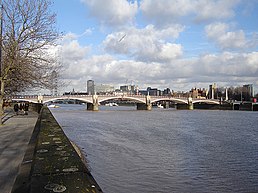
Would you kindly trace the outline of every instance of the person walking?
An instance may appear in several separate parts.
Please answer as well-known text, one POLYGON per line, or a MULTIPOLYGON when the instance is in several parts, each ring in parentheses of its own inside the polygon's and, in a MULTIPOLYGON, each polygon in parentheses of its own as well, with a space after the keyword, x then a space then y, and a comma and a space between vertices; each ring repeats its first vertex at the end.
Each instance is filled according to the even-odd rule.
POLYGON ((18 115, 19 107, 17 103, 15 103, 14 106, 14 111, 16 114, 17 115, 18 115))
POLYGON ((29 105, 29 103, 27 101, 24 105, 24 114, 27 115, 28 115, 29 105))

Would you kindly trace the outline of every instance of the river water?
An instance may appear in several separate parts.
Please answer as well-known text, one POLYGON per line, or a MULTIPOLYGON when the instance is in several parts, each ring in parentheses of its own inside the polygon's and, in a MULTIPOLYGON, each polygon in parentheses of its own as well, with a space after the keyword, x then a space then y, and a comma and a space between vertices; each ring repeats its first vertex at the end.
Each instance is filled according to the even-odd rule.
POLYGON ((61 105, 60 108, 50 109, 69 138, 82 148, 87 155, 88 164, 92 174, 102 189, 106 193, 156 193, 223 192, 258 192, 258 112, 193 110, 154 109, 150 111, 138 111, 133 107, 101 107, 99 112, 86 111, 84 105, 61 105))

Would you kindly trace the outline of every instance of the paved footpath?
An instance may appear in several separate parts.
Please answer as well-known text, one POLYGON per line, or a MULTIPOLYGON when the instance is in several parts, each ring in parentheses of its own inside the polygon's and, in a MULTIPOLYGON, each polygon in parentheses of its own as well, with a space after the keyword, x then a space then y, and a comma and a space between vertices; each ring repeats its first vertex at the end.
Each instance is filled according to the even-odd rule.
POLYGON ((11 110, 5 115, 4 119, 4 124, 0 128, 0 189, 1 193, 10 193, 11 191, 19 170, 19 167, 21 164, 27 148, 30 139, 38 117, 38 113, 29 111, 29 115, 15 115, 11 110))

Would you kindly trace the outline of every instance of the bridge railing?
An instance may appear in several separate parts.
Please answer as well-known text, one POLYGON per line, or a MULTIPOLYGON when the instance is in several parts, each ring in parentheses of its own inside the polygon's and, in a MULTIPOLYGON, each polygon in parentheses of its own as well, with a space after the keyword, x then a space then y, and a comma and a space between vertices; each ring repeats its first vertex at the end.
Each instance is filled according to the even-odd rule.
MULTIPOLYGON (((61 98, 59 99, 65 98, 63 99, 72 98, 91 98, 94 96, 92 95, 74 95, 70 94, 72 95, 58 95, 54 96, 48 95, 42 95, 43 99, 50 99, 61 98)), ((114 94, 100 95, 96 95, 100 98, 107 97, 123 97, 142 98, 146 98, 146 95, 139 95, 123 93, 118 93, 120 94, 114 94)), ((11 96, 7 96, 6 99, 38 99, 39 96, 37 95, 15 95, 11 96)), ((169 95, 165 95, 161 96, 149 96, 153 99, 163 99, 161 98, 168 99, 181 99, 186 100, 189 98, 187 97, 176 97, 169 95)), ((196 101, 214 101, 214 102, 219 100, 217 99, 206 99, 194 98, 191 100, 196 101)))
POLYGON ((37 95, 13 95, 11 96, 7 96, 4 98, 9 99, 18 99, 16 98, 21 99, 33 98, 37 98, 39 96, 37 95))

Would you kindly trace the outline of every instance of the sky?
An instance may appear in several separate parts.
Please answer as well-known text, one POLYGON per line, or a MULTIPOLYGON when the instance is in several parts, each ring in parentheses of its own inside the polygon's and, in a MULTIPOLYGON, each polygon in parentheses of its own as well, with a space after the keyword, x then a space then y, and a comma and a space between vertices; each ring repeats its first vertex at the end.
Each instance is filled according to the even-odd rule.
POLYGON ((56 48, 60 62, 64 68, 60 77, 66 86, 59 90, 68 92, 74 90, 79 92, 86 91, 86 82, 90 79, 94 80, 96 84, 109 84, 117 88, 122 85, 129 84, 137 85, 141 90, 150 87, 162 89, 169 88, 175 91, 188 91, 192 88, 208 88, 208 85, 215 83, 219 87, 241 86, 245 84, 253 84, 256 94, 258 90, 258 0, 125 0, 54 0, 52 9, 56 14, 56 27, 63 35, 56 48))

